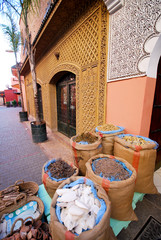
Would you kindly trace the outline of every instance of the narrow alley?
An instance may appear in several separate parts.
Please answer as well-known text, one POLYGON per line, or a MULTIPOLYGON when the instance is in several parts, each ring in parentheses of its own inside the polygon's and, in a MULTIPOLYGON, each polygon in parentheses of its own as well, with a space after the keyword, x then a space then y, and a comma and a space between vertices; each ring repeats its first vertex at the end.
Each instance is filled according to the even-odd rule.
POLYGON ((22 179, 25 181, 34 181, 38 184, 42 184, 41 174, 42 176, 42 168, 45 162, 50 159, 57 158, 62 158, 64 157, 70 161, 73 161, 72 157, 72 150, 71 150, 68 138, 58 133, 53 134, 48 130, 48 140, 43 143, 37 144, 33 143, 31 134, 30 125, 30 121, 26 122, 19 122, 19 112, 21 108, 18 107, 14 108, 9 108, 1 106, 0 109, 0 166, 0 190, 1 190, 15 183, 16 180, 22 179))

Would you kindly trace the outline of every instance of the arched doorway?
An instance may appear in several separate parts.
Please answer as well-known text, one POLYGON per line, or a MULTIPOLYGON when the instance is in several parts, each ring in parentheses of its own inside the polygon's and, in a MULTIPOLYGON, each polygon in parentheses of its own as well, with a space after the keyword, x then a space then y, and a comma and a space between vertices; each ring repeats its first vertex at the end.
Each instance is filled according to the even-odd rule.
POLYGON ((42 96, 41 85, 37 83, 38 97, 38 102, 39 112, 40 116, 39 116, 42 121, 43 119, 43 113, 42 100, 42 96))
POLYGON ((76 135, 76 86, 75 75, 71 73, 66 73, 68 74, 63 75, 57 84, 57 111, 58 127, 58 131, 62 132, 64 134, 69 137, 76 135))
POLYGON ((161 93, 160 95, 161 91, 161 56, 160 58, 157 71, 156 86, 154 100, 152 113, 151 124, 149 137, 154 140, 158 142, 159 146, 159 147, 157 151, 157 164, 158 166, 161 165, 161 93))

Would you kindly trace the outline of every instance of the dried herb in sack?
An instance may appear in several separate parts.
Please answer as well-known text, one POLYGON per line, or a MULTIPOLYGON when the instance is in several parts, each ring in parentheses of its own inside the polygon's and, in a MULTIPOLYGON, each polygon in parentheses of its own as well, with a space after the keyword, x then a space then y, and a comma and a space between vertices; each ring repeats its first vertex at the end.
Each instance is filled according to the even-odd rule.
MULTIPOLYGON (((86 177, 90 179, 104 188, 111 202, 111 218, 113 218, 122 221, 128 221, 137 220, 137 218, 134 212, 132 207, 132 203, 134 192, 136 176, 136 172, 132 165, 130 164, 124 159, 110 155, 99 154, 90 158, 87 162, 86 165, 87 170, 86 171, 86 177), (107 168, 107 173, 110 175, 106 175, 107 178, 104 177, 102 173, 105 171, 105 165, 100 166, 101 174, 97 175, 95 172, 95 166, 92 166, 94 162, 100 161, 100 165, 101 165, 101 159, 108 161, 109 157, 113 162, 118 160, 121 165, 129 172, 130 176, 126 179, 119 180, 123 177, 116 174, 117 166, 115 170, 114 166, 110 167, 106 166, 107 168), (112 170, 113 172, 114 175, 112 175, 112 170)), ((122 169, 118 168, 118 172, 122 169)), ((124 177, 125 179, 125 174, 124 177)))
POLYGON ((89 144, 96 142, 98 139, 99 138, 95 136, 90 133, 82 133, 82 134, 77 136, 75 139, 76 142, 78 143, 82 141, 87 142, 89 144))
POLYGON ((61 159, 53 159, 45 163, 42 169, 42 181, 46 190, 51 198, 52 198, 56 190, 61 183, 66 179, 72 176, 77 176, 78 174, 78 169, 73 163, 69 162, 69 163, 61 159))
POLYGON ((133 172, 126 168, 125 164, 121 162, 116 159, 111 159, 107 157, 106 158, 102 158, 94 160, 92 164, 92 167, 96 175, 98 175, 104 178, 106 178, 110 180, 111 181, 119 181, 128 179, 132 174, 132 173, 133 172))
POLYGON ((72 168, 74 167, 72 167, 67 163, 61 159, 58 159, 58 160, 52 163, 48 166, 48 170, 50 171, 51 175, 51 177, 53 177, 57 179, 63 178, 67 178, 73 175, 75 171, 76 170, 72 168))
POLYGON ((157 154, 158 143, 151 139, 143 136, 128 134, 121 134, 115 137, 114 146, 114 155, 125 159, 135 168, 137 175, 137 177, 135 185, 135 192, 138 192, 148 194, 156 194, 159 192, 154 184, 153 177, 155 169, 155 166, 157 154))

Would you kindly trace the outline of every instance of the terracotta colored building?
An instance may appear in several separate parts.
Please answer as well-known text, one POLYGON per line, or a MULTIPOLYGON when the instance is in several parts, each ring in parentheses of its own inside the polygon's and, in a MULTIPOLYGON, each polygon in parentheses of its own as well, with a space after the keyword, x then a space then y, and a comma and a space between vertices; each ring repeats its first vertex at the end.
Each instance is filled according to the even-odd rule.
POLYGON ((0 91, 0 106, 5 105, 5 95, 4 91, 0 91))
POLYGON ((20 88, 19 85, 18 77, 16 65, 15 65, 11 67, 12 75, 13 75, 11 79, 11 85, 13 89, 17 89, 19 91, 20 88))
POLYGON ((17 100, 15 101, 18 102, 18 99, 17 90, 9 89, 5 90, 4 89, 5 97, 5 102, 10 102, 11 104, 13 100, 17 100))
MULTIPOLYGON (((18 101, 21 101, 20 89, 18 77, 17 69, 16 65, 15 65, 11 67, 12 74, 13 76, 11 78, 11 83, 12 89, 17 91, 18 97, 18 101)), ((27 109, 26 102, 26 95, 24 83, 24 78, 22 75, 21 78, 22 91, 24 103, 24 108, 27 109)))
MULTIPOLYGON (((36 48, 36 66, 37 80, 39 88, 40 101, 42 105, 43 118, 52 131, 59 131, 70 137, 76 133, 92 130, 97 126, 106 123, 111 123, 125 127, 126 133, 139 134, 137 135, 149 136, 161 145, 161 121, 157 121, 161 116, 160 80, 161 68, 161 10, 157 0, 148 1, 148 0, 137 1, 129 0, 69 0, 71 1, 60 0, 50 1, 46 0, 42 0, 40 6, 40 14, 31 16, 29 24, 34 48, 36 48)), ((31 76, 28 59, 26 53, 25 43, 21 52, 21 59, 23 63, 21 73, 24 77, 26 90, 27 106, 28 111, 31 116, 35 116, 35 112, 31 76)), ((20 24, 22 36, 24 36, 24 30, 22 20, 20 24)))

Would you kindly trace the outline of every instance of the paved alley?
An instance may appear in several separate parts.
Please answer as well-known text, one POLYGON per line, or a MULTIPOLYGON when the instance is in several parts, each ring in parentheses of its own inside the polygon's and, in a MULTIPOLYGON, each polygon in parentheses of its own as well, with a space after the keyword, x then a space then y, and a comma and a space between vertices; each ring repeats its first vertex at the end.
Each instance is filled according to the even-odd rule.
POLYGON ((48 160, 48 156, 44 154, 42 150, 39 145, 32 142, 31 134, 29 132, 25 124, 19 121, 19 112, 22 109, 18 107, 14 108, 0 107, 0 190, 4 189, 10 185, 14 184, 16 180, 21 179, 25 181, 34 181, 40 184, 42 183, 41 178, 42 167, 44 163, 48 160))
POLYGON ((44 142, 40 143, 33 143, 31 133, 30 121, 20 122, 19 117, 19 111, 21 111, 21 107, 11 108, 13 107, 8 108, 0 105, 0 190, 4 189, 10 185, 14 184, 16 180, 22 179, 25 181, 34 181, 41 185, 42 182, 41 177, 42 171, 42 167, 46 161, 54 158, 56 159, 61 158, 70 162, 74 162, 74 157, 70 143, 70 139, 58 132, 52 133, 47 127, 47 134, 48 140, 44 142))

